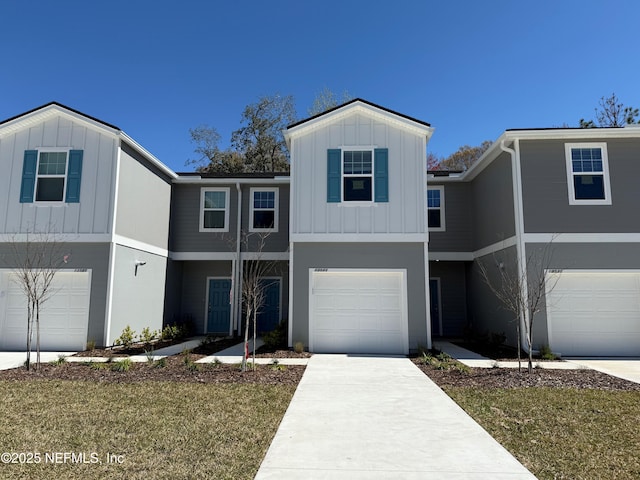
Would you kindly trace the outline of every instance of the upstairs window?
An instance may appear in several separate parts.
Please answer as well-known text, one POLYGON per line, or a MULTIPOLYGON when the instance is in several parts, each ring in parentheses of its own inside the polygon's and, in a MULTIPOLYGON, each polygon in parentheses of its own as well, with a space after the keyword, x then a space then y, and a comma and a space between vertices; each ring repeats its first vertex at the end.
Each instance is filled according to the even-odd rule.
POLYGON ((31 203, 35 202, 48 203, 78 203, 80 198, 80 192, 83 156, 83 150, 43 149, 41 150, 25 150, 24 158, 20 197, 20 203, 31 203))
POLYGON ((327 150, 327 203, 340 203, 357 205, 361 203, 384 203, 389 202, 389 153, 387 148, 340 148, 327 150))
POLYGON ((371 202, 373 190, 373 155, 371 150, 366 150, 362 151, 343 151, 343 201, 352 201, 371 202))
POLYGON ((428 226, 430 231, 445 231, 444 212, 444 186, 434 186, 432 187, 428 187, 427 192, 427 204, 428 226))
POLYGON ((200 232, 209 231, 228 232, 229 226, 229 200, 230 188, 203 188, 201 191, 201 205, 200 228, 200 232))
POLYGON ((278 189, 270 188, 252 188, 250 191, 251 204, 250 219, 250 231, 255 232, 266 231, 277 232, 278 218, 278 189))
POLYGON ((606 143, 586 143, 584 144, 566 144, 567 177, 569 198, 569 203, 573 205, 592 205, 611 204, 610 186, 606 143))

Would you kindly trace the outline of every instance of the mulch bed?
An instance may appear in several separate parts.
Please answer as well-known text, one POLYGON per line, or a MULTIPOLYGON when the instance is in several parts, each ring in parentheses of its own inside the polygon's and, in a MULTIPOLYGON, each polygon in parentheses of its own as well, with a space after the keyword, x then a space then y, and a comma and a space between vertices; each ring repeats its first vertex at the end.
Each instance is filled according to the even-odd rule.
POLYGON ((501 389, 536 387, 590 389, 625 391, 640 391, 640 385, 632 382, 592 370, 583 369, 575 370, 553 370, 536 368, 530 375, 524 367, 521 373, 518 369, 504 368, 493 368, 489 369, 473 368, 466 372, 453 369, 445 370, 440 370, 430 365, 422 364, 419 358, 414 358, 414 363, 440 387, 503 388, 501 389))
MULTIPOLYGON (((305 370, 305 366, 285 366, 257 365, 255 371, 241 372, 238 365, 226 364, 194 364, 198 367, 189 367, 185 361, 185 356, 181 355, 167 357, 162 367, 158 361, 153 364, 143 363, 132 363, 128 371, 120 372, 111 370, 112 363, 93 364, 70 362, 58 365, 42 364, 39 371, 27 371, 24 367, 8 370, 0 371, 0 380, 68 380, 119 383, 132 383, 142 381, 166 381, 204 383, 232 383, 277 385, 276 384, 294 385, 298 384, 305 370)), ((190 355, 190 360, 194 361, 205 355, 190 355)))

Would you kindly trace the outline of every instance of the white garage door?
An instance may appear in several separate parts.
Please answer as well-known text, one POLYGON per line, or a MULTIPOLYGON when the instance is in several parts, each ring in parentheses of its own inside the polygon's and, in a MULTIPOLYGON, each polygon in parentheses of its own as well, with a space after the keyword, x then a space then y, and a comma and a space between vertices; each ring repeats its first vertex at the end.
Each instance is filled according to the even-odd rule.
MULTIPOLYGON (((77 272, 59 271, 54 278, 51 289, 52 295, 43 305, 40 317, 40 326, 41 350, 56 351, 69 351, 84 350, 87 338, 90 286, 90 272, 77 272)), ((26 323, 27 313, 25 297, 19 285, 12 280, 13 273, 5 271, 0 273, 0 350, 26 350, 26 323)), ((34 329, 33 340, 34 350, 36 334, 34 329)))
POLYGON ((548 274, 548 282, 552 284, 557 278, 557 283, 548 297, 547 313, 549 329, 549 341, 551 349, 566 356, 640 356, 640 272, 590 272, 565 270, 561 273, 548 274))
POLYGON ((384 354, 408 354, 407 298, 406 293, 406 271, 386 270, 339 270, 317 271, 311 270, 310 275, 311 294, 310 299, 310 351, 321 353, 361 353, 384 354))

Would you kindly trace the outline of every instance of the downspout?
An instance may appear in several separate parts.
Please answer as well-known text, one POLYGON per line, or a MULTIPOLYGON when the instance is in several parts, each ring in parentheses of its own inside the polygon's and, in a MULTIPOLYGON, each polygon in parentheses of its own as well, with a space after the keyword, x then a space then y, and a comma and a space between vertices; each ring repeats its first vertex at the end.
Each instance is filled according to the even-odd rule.
POLYGON ((236 238, 236 256, 234 276, 234 326, 239 335, 240 334, 241 322, 240 323, 241 313, 241 280, 242 262, 240 257, 241 253, 241 247, 242 203, 242 192, 240 183, 236 181, 237 199, 237 215, 236 238))
MULTIPOLYGON (((512 181, 514 200, 514 214, 518 271, 518 275, 528 279, 528 274, 525 256, 525 248, 523 236, 524 230, 522 204, 522 185, 521 180, 519 138, 513 139, 513 148, 507 147, 504 138, 500 144, 501 150, 510 154, 512 167, 512 181)), ((525 352, 529 354, 529 348, 527 345, 525 323, 528 318, 528 308, 520 316, 520 343, 525 352)), ((524 294, 524 298, 528 303, 528 283, 524 282, 523 286, 524 294)))

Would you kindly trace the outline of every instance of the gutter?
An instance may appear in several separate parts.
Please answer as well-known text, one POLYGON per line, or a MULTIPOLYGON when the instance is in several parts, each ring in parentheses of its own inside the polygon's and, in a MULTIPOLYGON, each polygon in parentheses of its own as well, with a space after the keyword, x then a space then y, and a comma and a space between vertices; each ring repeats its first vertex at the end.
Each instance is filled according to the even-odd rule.
POLYGON ((236 181, 237 201, 237 215, 236 238, 236 255, 234 277, 234 306, 234 325, 237 331, 239 332, 241 324, 240 320, 241 292, 241 278, 242 264, 240 256, 241 252, 241 229, 242 207, 242 193, 240 181, 236 181))
MULTIPOLYGON (((518 269, 518 276, 528 279, 527 263, 525 258, 525 254, 523 214, 522 189, 520 163, 519 137, 513 138, 513 148, 506 147, 506 138, 501 139, 499 146, 502 151, 510 154, 512 167, 512 181, 514 201, 514 214, 516 246, 518 269)), ((530 353, 527 344, 525 326, 528 316, 528 308, 520 316, 520 343, 525 352, 530 353)), ((524 282, 522 286, 523 290, 523 296, 528 305, 528 283, 524 282)))

